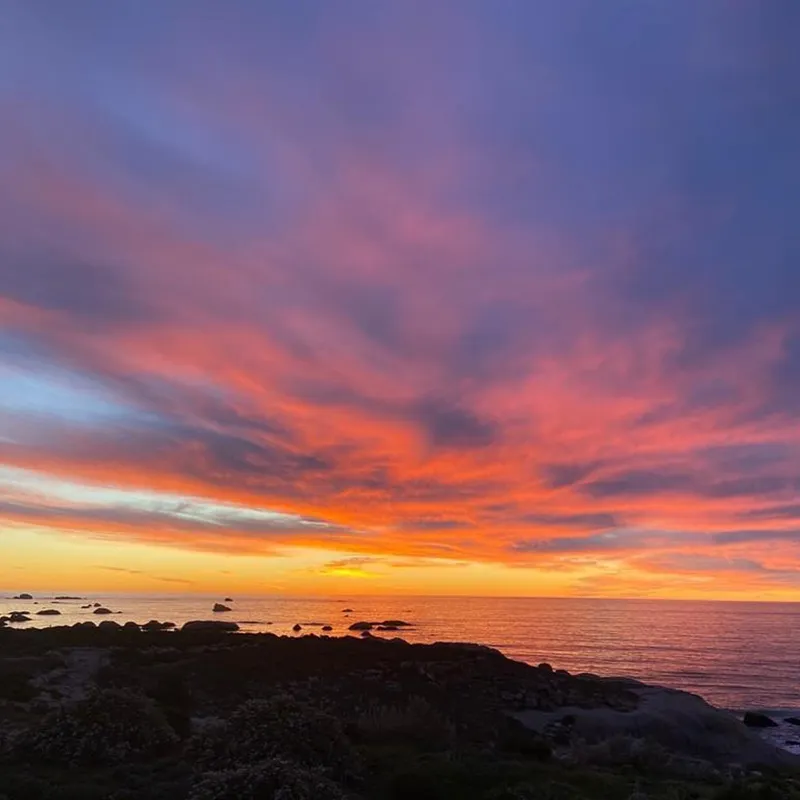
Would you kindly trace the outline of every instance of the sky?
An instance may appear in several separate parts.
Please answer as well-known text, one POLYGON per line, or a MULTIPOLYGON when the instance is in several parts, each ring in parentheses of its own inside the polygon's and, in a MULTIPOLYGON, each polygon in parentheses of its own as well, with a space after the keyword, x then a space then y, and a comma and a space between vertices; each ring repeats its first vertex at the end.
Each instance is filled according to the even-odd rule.
POLYGON ((614 596, 800 600, 800 49, 800 5, 794 0, 495 0, 323 0, 139 3, 74 0, 2 0, 0 40, 0 586, 7 590, 614 596))

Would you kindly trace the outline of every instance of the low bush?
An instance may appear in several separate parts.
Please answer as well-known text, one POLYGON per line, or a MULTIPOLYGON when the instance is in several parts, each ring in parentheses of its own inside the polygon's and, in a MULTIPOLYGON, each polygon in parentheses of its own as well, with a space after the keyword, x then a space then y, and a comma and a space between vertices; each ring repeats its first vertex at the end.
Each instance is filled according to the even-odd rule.
POLYGON ((320 766, 336 777, 344 778, 353 774, 356 764, 353 750, 338 720, 334 717, 288 695, 283 694, 267 699, 256 699, 245 702, 225 721, 213 721, 201 727, 192 737, 189 744, 189 755, 197 763, 210 769, 226 769, 274 758, 284 758, 308 766, 320 766))
POLYGON ((18 746, 21 752, 33 758, 55 764, 78 765, 104 765, 121 763, 133 758, 158 756, 168 751, 177 742, 177 736, 161 713, 149 699, 137 694, 122 690, 107 689, 97 691, 83 700, 64 704, 46 716, 36 728, 23 737, 18 746))
POLYGON ((227 770, 206 773, 201 776, 191 791, 189 800, 344 800, 345 796, 339 787, 328 778, 323 771, 302 766, 284 759, 274 758, 250 765, 227 770))
POLYGON ((448 749, 454 745, 456 736, 455 726, 439 711, 423 698, 418 696, 412 696, 405 705, 399 706, 376 705, 361 714, 357 722, 358 735, 366 743, 408 742, 417 744, 427 749, 436 750, 448 749))

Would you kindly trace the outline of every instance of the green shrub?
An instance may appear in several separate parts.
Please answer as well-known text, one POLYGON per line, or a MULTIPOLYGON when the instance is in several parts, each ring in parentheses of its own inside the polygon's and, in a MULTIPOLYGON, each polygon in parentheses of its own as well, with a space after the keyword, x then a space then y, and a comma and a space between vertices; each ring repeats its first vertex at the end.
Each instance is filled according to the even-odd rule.
POLYGON ((309 766, 320 766, 339 777, 348 777, 356 769, 353 750, 338 720, 334 717, 287 695, 277 695, 271 698, 246 701, 225 721, 215 721, 205 725, 191 738, 188 752, 196 763, 211 769, 225 769, 274 758, 284 758, 309 766))
POLYGON ((619 767, 628 766, 647 771, 661 771, 670 763, 670 754, 658 743, 652 740, 618 734, 598 743, 590 744, 579 742, 573 743, 571 753, 575 763, 586 766, 619 767))
POLYGON ((177 742, 176 734, 153 703, 143 696, 122 690, 107 689, 98 691, 80 701, 64 704, 44 718, 38 727, 23 737, 19 751, 49 763, 73 765, 109 765, 123 762, 132 758, 162 755, 177 742))
POLYGON ((274 758, 251 765, 222 771, 204 773, 196 783, 188 800, 344 800, 344 795, 339 787, 330 781, 322 770, 305 767, 283 759, 274 758))
POLYGON ((412 742, 431 749, 447 749, 455 743, 455 727, 445 716, 422 697, 412 696, 404 706, 375 705, 360 715, 357 724, 359 736, 367 743, 412 742))

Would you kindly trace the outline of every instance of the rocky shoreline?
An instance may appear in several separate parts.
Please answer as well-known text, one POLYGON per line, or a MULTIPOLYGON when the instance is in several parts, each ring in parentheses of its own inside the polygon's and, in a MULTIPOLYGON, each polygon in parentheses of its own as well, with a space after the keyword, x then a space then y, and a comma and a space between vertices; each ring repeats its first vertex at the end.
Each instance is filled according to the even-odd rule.
POLYGON ((769 744, 734 717, 689 694, 638 683, 568 673, 545 664, 534 667, 508 659, 496 650, 471 644, 410 644, 399 638, 229 633, 234 623, 208 619, 172 631, 160 623, 141 626, 107 621, 46 628, 0 628, 0 799, 5 800, 53 800, 71 798, 157 798, 214 800, 279 797, 283 800, 354 798, 551 798, 569 800, 583 798, 800 798, 796 757, 769 744))

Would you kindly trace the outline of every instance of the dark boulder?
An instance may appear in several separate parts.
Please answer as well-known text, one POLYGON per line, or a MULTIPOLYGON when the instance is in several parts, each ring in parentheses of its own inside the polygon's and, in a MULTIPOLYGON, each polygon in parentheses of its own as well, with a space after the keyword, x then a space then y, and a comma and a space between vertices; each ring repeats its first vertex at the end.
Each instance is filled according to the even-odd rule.
POLYGON ((146 631, 158 631, 164 629, 164 625, 159 621, 155 620, 151 620, 141 626, 142 629, 146 631))
POLYGON ((792 716, 793 717, 787 717, 785 720, 786 723, 796 726, 800 726, 800 718, 792 716))
POLYGON ((52 616, 59 615, 62 613, 56 609, 43 609, 36 612, 37 615, 44 616, 52 616))
POLYGON ((233 598, 229 597, 225 597, 227 598, 224 598, 224 602, 233 602, 233 598))
POLYGON ((347 608, 345 609, 344 609, 342 613, 352 613, 353 611, 353 609, 347 608))
POLYGON ((375 638, 372 633, 369 632, 371 631, 364 629, 366 630, 362 630, 361 635, 362 638, 375 638))
POLYGON ((411 623, 401 620, 385 620, 379 624, 393 629, 403 627, 413 627, 411 623))
POLYGON ((199 620, 195 621, 190 621, 184 624, 181 629, 183 631, 211 631, 234 632, 239 630, 239 626, 233 622, 229 622, 210 620, 199 620))
POLYGON ((101 606, 102 607, 96 607, 93 613, 97 615, 108 615, 113 613, 112 611, 106 608, 101 606))
POLYGON ((215 603, 213 607, 213 612, 217 613, 228 612, 233 610, 229 607, 219 603, 215 603))
POLYGON ((779 725, 768 716, 764 714, 756 712, 746 712, 743 719, 745 725, 752 728, 767 728, 776 727, 779 725))
POLYGON ((551 673, 554 671, 552 666, 548 662, 543 662, 538 665, 538 669, 544 672, 551 673))
POLYGON ((115 621, 106 620, 99 623, 98 629, 102 631, 116 631, 121 630, 121 626, 115 621))
POLYGON ((88 609, 92 608, 92 604, 89 604, 81 606, 81 609, 88 609))
POLYGON ((32 621, 26 612, 12 611, 9 616, 8 621, 11 623, 19 623, 32 621))
POLYGON ((92 607, 97 608, 101 607, 101 604, 98 602, 96 602, 92 604, 92 607))
POLYGON ((322 631, 325 632, 329 632, 333 630, 333 627, 329 625, 325 625, 322 627, 322 631))
POLYGON ((299 624, 295 624, 292 629, 293 631, 298 632, 302 630, 302 626, 299 624))
POLYGON ((128 620, 122 627, 123 630, 130 632, 134 632, 139 633, 140 631, 140 626, 134 622, 128 620))
POLYGON ((31 594, 25 593, 21 593, 13 598, 13 599, 18 600, 33 600, 33 596, 31 594))
POLYGON ((373 627, 373 623, 365 621, 360 621, 354 623, 350 625, 348 629, 352 631, 370 631, 373 627))

